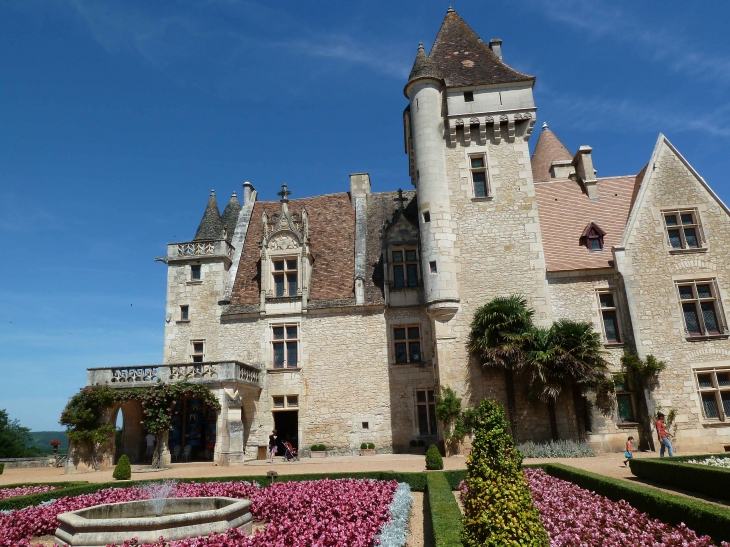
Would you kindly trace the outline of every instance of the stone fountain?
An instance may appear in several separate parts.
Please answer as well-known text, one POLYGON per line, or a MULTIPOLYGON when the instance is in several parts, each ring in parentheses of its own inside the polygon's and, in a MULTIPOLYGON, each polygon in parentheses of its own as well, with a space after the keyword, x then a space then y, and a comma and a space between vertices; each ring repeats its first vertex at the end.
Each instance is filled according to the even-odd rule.
POLYGON ((208 536, 213 532, 223 533, 230 528, 238 528, 247 533, 252 534, 253 518, 250 511, 251 501, 224 497, 166 498, 174 487, 174 483, 155 483, 145 487, 151 499, 145 500, 101 505, 58 515, 59 526, 55 535, 55 545, 69 545, 75 547, 103 547, 112 543, 119 545, 135 536, 140 543, 155 542, 161 536, 168 540, 181 540, 187 537, 208 536))

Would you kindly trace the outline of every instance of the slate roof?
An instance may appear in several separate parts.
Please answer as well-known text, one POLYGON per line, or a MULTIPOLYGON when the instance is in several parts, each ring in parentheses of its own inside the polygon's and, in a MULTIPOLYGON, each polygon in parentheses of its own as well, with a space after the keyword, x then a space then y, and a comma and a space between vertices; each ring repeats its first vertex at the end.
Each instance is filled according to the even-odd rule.
MULTIPOLYGON (((292 214, 300 214, 302 205, 306 207, 309 217, 310 248, 314 257, 308 308, 315 309, 354 306, 354 259, 355 215, 348 192, 288 201, 288 207, 292 214)), ((269 215, 280 212, 281 204, 277 201, 255 203, 231 297, 231 301, 224 314, 253 313, 259 311, 260 285, 260 259, 258 243, 261 239, 262 229, 261 215, 265 209, 269 215)), ((381 233, 384 223, 392 220, 398 209, 397 192, 386 192, 370 194, 367 221, 365 297, 365 305, 384 305, 384 293, 381 233)), ((404 216, 417 223, 416 191, 404 191, 403 196, 410 200, 404 209, 404 216)))
POLYGON ((241 206, 234 192, 221 217, 221 221, 226 230, 228 240, 230 240, 234 234, 239 214, 241 210, 241 206))
POLYGON ((611 247, 620 243, 629 216, 637 176, 598 178, 597 185, 599 199, 595 201, 589 199, 578 182, 568 179, 553 179, 549 181, 536 183, 535 187, 546 263, 548 272, 582 269, 614 267, 611 247), (589 222, 593 222, 605 231, 604 242, 604 250, 591 252, 579 242, 582 234, 589 222))
POLYGON ((223 229, 223 224, 221 220, 218 206, 216 201, 215 192, 211 191, 207 206, 196 233, 194 240, 213 240, 221 238, 223 229))
POLYGON ((425 53, 422 43, 419 43, 417 54, 407 82, 406 87, 413 81, 422 78, 435 78, 441 80, 441 78, 434 64, 425 53))
POLYGON ((531 161, 533 176, 534 181, 545 181, 551 179, 550 168, 553 161, 558 160, 572 160, 572 156, 570 152, 554 133, 545 124, 539 136, 531 161))
POLYGON ((520 73, 501 61, 453 9, 449 8, 429 55, 430 59, 447 85, 451 87, 529 81, 534 81, 535 77, 520 73))

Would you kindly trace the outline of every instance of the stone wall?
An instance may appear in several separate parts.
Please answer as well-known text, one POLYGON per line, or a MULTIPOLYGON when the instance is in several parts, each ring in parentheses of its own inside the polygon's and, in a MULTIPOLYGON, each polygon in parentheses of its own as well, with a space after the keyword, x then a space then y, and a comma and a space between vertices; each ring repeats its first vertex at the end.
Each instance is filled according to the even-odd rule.
POLYGON ((725 335, 703 339, 688 337, 684 331, 684 324, 675 281, 691 279, 714 279, 719 286, 725 319, 730 306, 730 217, 666 141, 661 136, 640 193, 625 247, 616 249, 617 264, 625 279, 638 351, 643 356, 651 354, 667 363, 667 369, 661 373, 653 394, 652 411, 660 406, 666 414, 670 409, 677 409, 677 443, 681 450, 722 451, 724 446, 730 445, 730 423, 706 419, 703 414, 693 370, 706 366, 730 367, 730 342, 725 335), (661 211, 677 208, 696 208, 699 213, 707 247, 703 250, 670 251, 661 211))

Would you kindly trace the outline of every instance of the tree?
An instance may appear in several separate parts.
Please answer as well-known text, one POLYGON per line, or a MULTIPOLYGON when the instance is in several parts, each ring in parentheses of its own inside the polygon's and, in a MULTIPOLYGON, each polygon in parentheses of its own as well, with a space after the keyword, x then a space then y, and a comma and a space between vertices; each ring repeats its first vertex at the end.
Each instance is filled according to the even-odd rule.
POLYGON ((6 410, 0 408, 0 458, 13 458, 30 457, 38 455, 38 449, 34 445, 33 439, 28 428, 21 426, 18 420, 10 420, 6 410))
POLYGON ((605 353, 599 334, 594 331, 591 323, 574 321, 563 319, 552 324, 550 331, 550 339, 555 353, 549 368, 551 383, 554 389, 565 383, 570 385, 572 392, 575 410, 579 439, 583 441, 586 437, 586 411, 584 397, 586 391, 595 391, 612 380, 608 371, 608 363, 604 357, 605 353))
POLYGON ((481 359, 483 367, 503 369, 506 387, 509 419, 513 438, 518 442, 518 426, 516 412, 516 403, 514 383, 514 373, 523 370, 525 363, 525 339, 533 328, 532 321, 534 310, 528 307, 526 299, 518 294, 507 297, 497 297, 476 310, 471 325, 471 330, 468 344, 469 350, 481 359))
POLYGON ((557 367, 556 358, 558 351, 554 344, 553 330, 542 327, 533 327, 526 336, 525 343, 526 374, 528 383, 528 395, 547 404, 551 431, 551 437, 554 441, 559 439, 555 404, 562 391, 565 380, 562 376, 562 371, 557 367))

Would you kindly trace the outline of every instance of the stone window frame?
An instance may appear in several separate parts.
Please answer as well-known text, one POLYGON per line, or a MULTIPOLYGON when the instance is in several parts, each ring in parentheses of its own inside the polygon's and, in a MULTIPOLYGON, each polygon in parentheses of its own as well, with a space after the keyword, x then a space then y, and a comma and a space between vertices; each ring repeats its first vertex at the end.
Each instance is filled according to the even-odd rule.
POLYGON ((673 282, 678 308, 683 328, 683 335, 687 341, 697 341, 730 337, 728 325, 724 309, 722 296, 716 277, 688 276, 675 276, 673 282), (706 329, 703 314, 696 308, 704 302, 713 302, 715 318, 718 324, 719 332, 708 333, 706 329), (685 318, 684 305, 695 303, 695 310, 701 331, 699 334, 691 334, 688 330, 685 318), (697 285, 709 285, 712 296, 703 298, 698 296, 697 285), (693 298, 682 299, 680 290, 680 286, 693 286, 693 298))
POLYGON ((300 408, 299 401, 299 394, 286 393, 288 394, 276 395, 272 395, 271 400, 272 402, 271 407, 272 411, 281 411, 285 410, 298 409, 300 408), (291 404, 291 398, 296 398, 296 404, 291 404), (277 399, 281 399, 281 405, 277 406, 277 399))
POLYGON ((190 322, 190 308, 189 304, 181 304, 179 307, 180 317, 178 321, 179 322, 190 322))
POLYGON ((390 365, 395 366, 410 366, 408 365, 422 366, 427 363, 429 358, 427 352, 427 344, 425 344, 425 324, 419 317, 405 317, 394 320, 388 322, 388 360, 390 365), (419 327, 421 357, 421 361, 415 362, 396 362, 395 342, 396 344, 394 328, 406 328, 410 326, 413 327, 419 327))
POLYGON ((269 363, 268 370, 274 372, 301 370, 301 321, 271 321, 268 326, 268 357, 267 362, 269 363), (275 355, 274 344, 284 342, 284 367, 275 367, 275 355), (297 350, 296 359, 296 366, 292 367, 288 366, 288 342, 295 341, 297 350), (274 339, 274 328, 278 327, 284 328, 284 339, 274 339), (296 327, 297 331, 297 338, 287 338, 288 334, 287 327, 296 327))
POLYGON ((623 375, 623 384, 616 381, 619 374, 613 374, 616 388, 615 387, 614 395, 617 406, 617 416, 620 425, 633 424, 638 423, 637 416, 637 408, 635 390, 631 384, 628 376, 623 375), (629 420, 621 418, 619 398, 626 398, 629 400, 631 408, 631 419, 629 420))
POLYGON ((730 421, 730 366, 712 366, 693 368, 694 379, 702 414, 703 419, 709 422, 718 423, 726 423, 730 421), (715 409, 718 415, 717 417, 708 417, 703 395, 712 395, 715 405, 715 409), (700 376, 709 376, 710 378, 710 386, 700 384, 700 376), (722 380, 718 379, 718 375, 723 376, 722 380))
POLYGON ((405 323, 403 324, 391 325, 392 348, 394 359, 393 364, 398 365, 416 364, 420 365, 425 363, 423 351, 423 326, 419 323, 405 323), (399 344, 404 344, 406 349, 406 361, 398 361, 398 353, 396 347, 399 344), (418 342, 419 348, 419 355, 420 359, 416 361, 412 360, 411 355, 412 351, 410 345, 418 342), (404 330, 406 337, 396 339, 395 330, 404 330), (418 338, 410 338, 411 329, 418 328, 418 338))
POLYGON ((206 348, 206 343, 205 339, 191 339, 189 349, 189 356, 190 362, 195 363, 200 363, 205 362, 206 348), (202 346, 201 351, 197 351, 196 345, 199 344, 202 346))
POLYGON ((202 264, 190 264, 188 270, 188 277, 187 281, 192 284, 201 283, 203 279, 202 264), (196 275, 196 270, 197 272, 197 278, 196 275))
POLYGON ((416 438, 431 437, 435 437, 438 433, 438 421, 435 414, 435 410, 436 400, 435 402, 436 389, 432 386, 423 386, 413 388, 413 412, 414 420, 413 433, 416 438), (426 434, 421 433, 420 407, 426 407, 426 412, 427 428, 428 430, 426 434), (419 394, 424 393, 423 401, 419 401, 419 394))
POLYGON ((624 335, 625 330, 622 320, 622 316, 618 302, 619 292, 613 288, 607 287, 595 289, 602 338, 605 345, 614 347, 623 346, 625 342, 624 335), (616 317, 616 328, 618 332, 618 340, 609 340, 606 334, 606 330, 604 312, 614 312, 616 317), (613 307, 604 307, 600 296, 609 294, 613 300, 613 307))
POLYGON ((417 289, 423 285, 422 275, 420 261, 419 250, 416 245, 398 245, 389 248, 389 280, 390 278, 389 288, 397 290, 417 289), (396 286, 395 269, 398 265, 402 265, 403 269, 404 286, 396 286), (408 271, 408 266, 416 266, 416 280, 412 284, 408 271), (394 256, 396 252, 403 252, 403 260, 395 263, 394 256), (415 252, 415 260, 407 260, 407 252, 415 252))
POLYGON ((491 186, 491 180, 488 155, 486 150, 481 151, 471 151, 466 153, 467 159, 467 166, 469 173, 470 190, 472 199, 483 200, 493 197, 491 186), (474 179, 474 173, 483 173, 485 178, 484 184, 485 195, 481 196, 477 195, 476 187, 474 179), (471 160, 482 159, 483 163, 482 167, 474 167, 471 160))
POLYGON ((670 207, 660 209, 660 221, 663 234, 663 241, 665 249, 671 254, 681 254, 699 252, 705 252, 709 249, 704 230, 699 208, 690 206, 688 207, 670 207), (685 227, 696 229, 697 247, 688 247, 686 244, 685 227), (680 236, 681 247, 673 247, 668 231, 677 229, 680 236), (667 225, 666 218, 674 214, 679 219, 679 224, 672 226, 667 225), (682 224, 681 214, 689 214, 693 215, 693 223, 689 224, 682 224))
POLYGON ((498 174, 498 170, 491 159, 489 148, 485 145, 473 144, 463 150, 463 154, 464 168, 460 167, 460 177, 468 181, 467 185, 462 185, 462 190, 466 190, 466 197, 474 202, 487 201, 494 200, 496 188, 500 185, 494 177, 498 174), (484 197, 477 197, 475 193, 471 167, 471 156, 483 156, 485 160, 485 164, 487 184, 487 195, 484 197))
POLYGON ((269 277, 270 287, 269 292, 276 298, 284 298, 301 296, 302 292, 302 277, 300 255, 285 251, 282 253, 271 253, 269 256, 269 269, 270 273, 269 277), (284 294, 279 296, 276 292, 276 276, 284 275, 284 294), (295 294, 290 294, 289 275, 293 272, 296 277, 296 290, 295 294), (275 270, 276 262, 284 262, 284 270, 275 270), (289 269, 289 262, 295 261, 296 269, 289 269))

